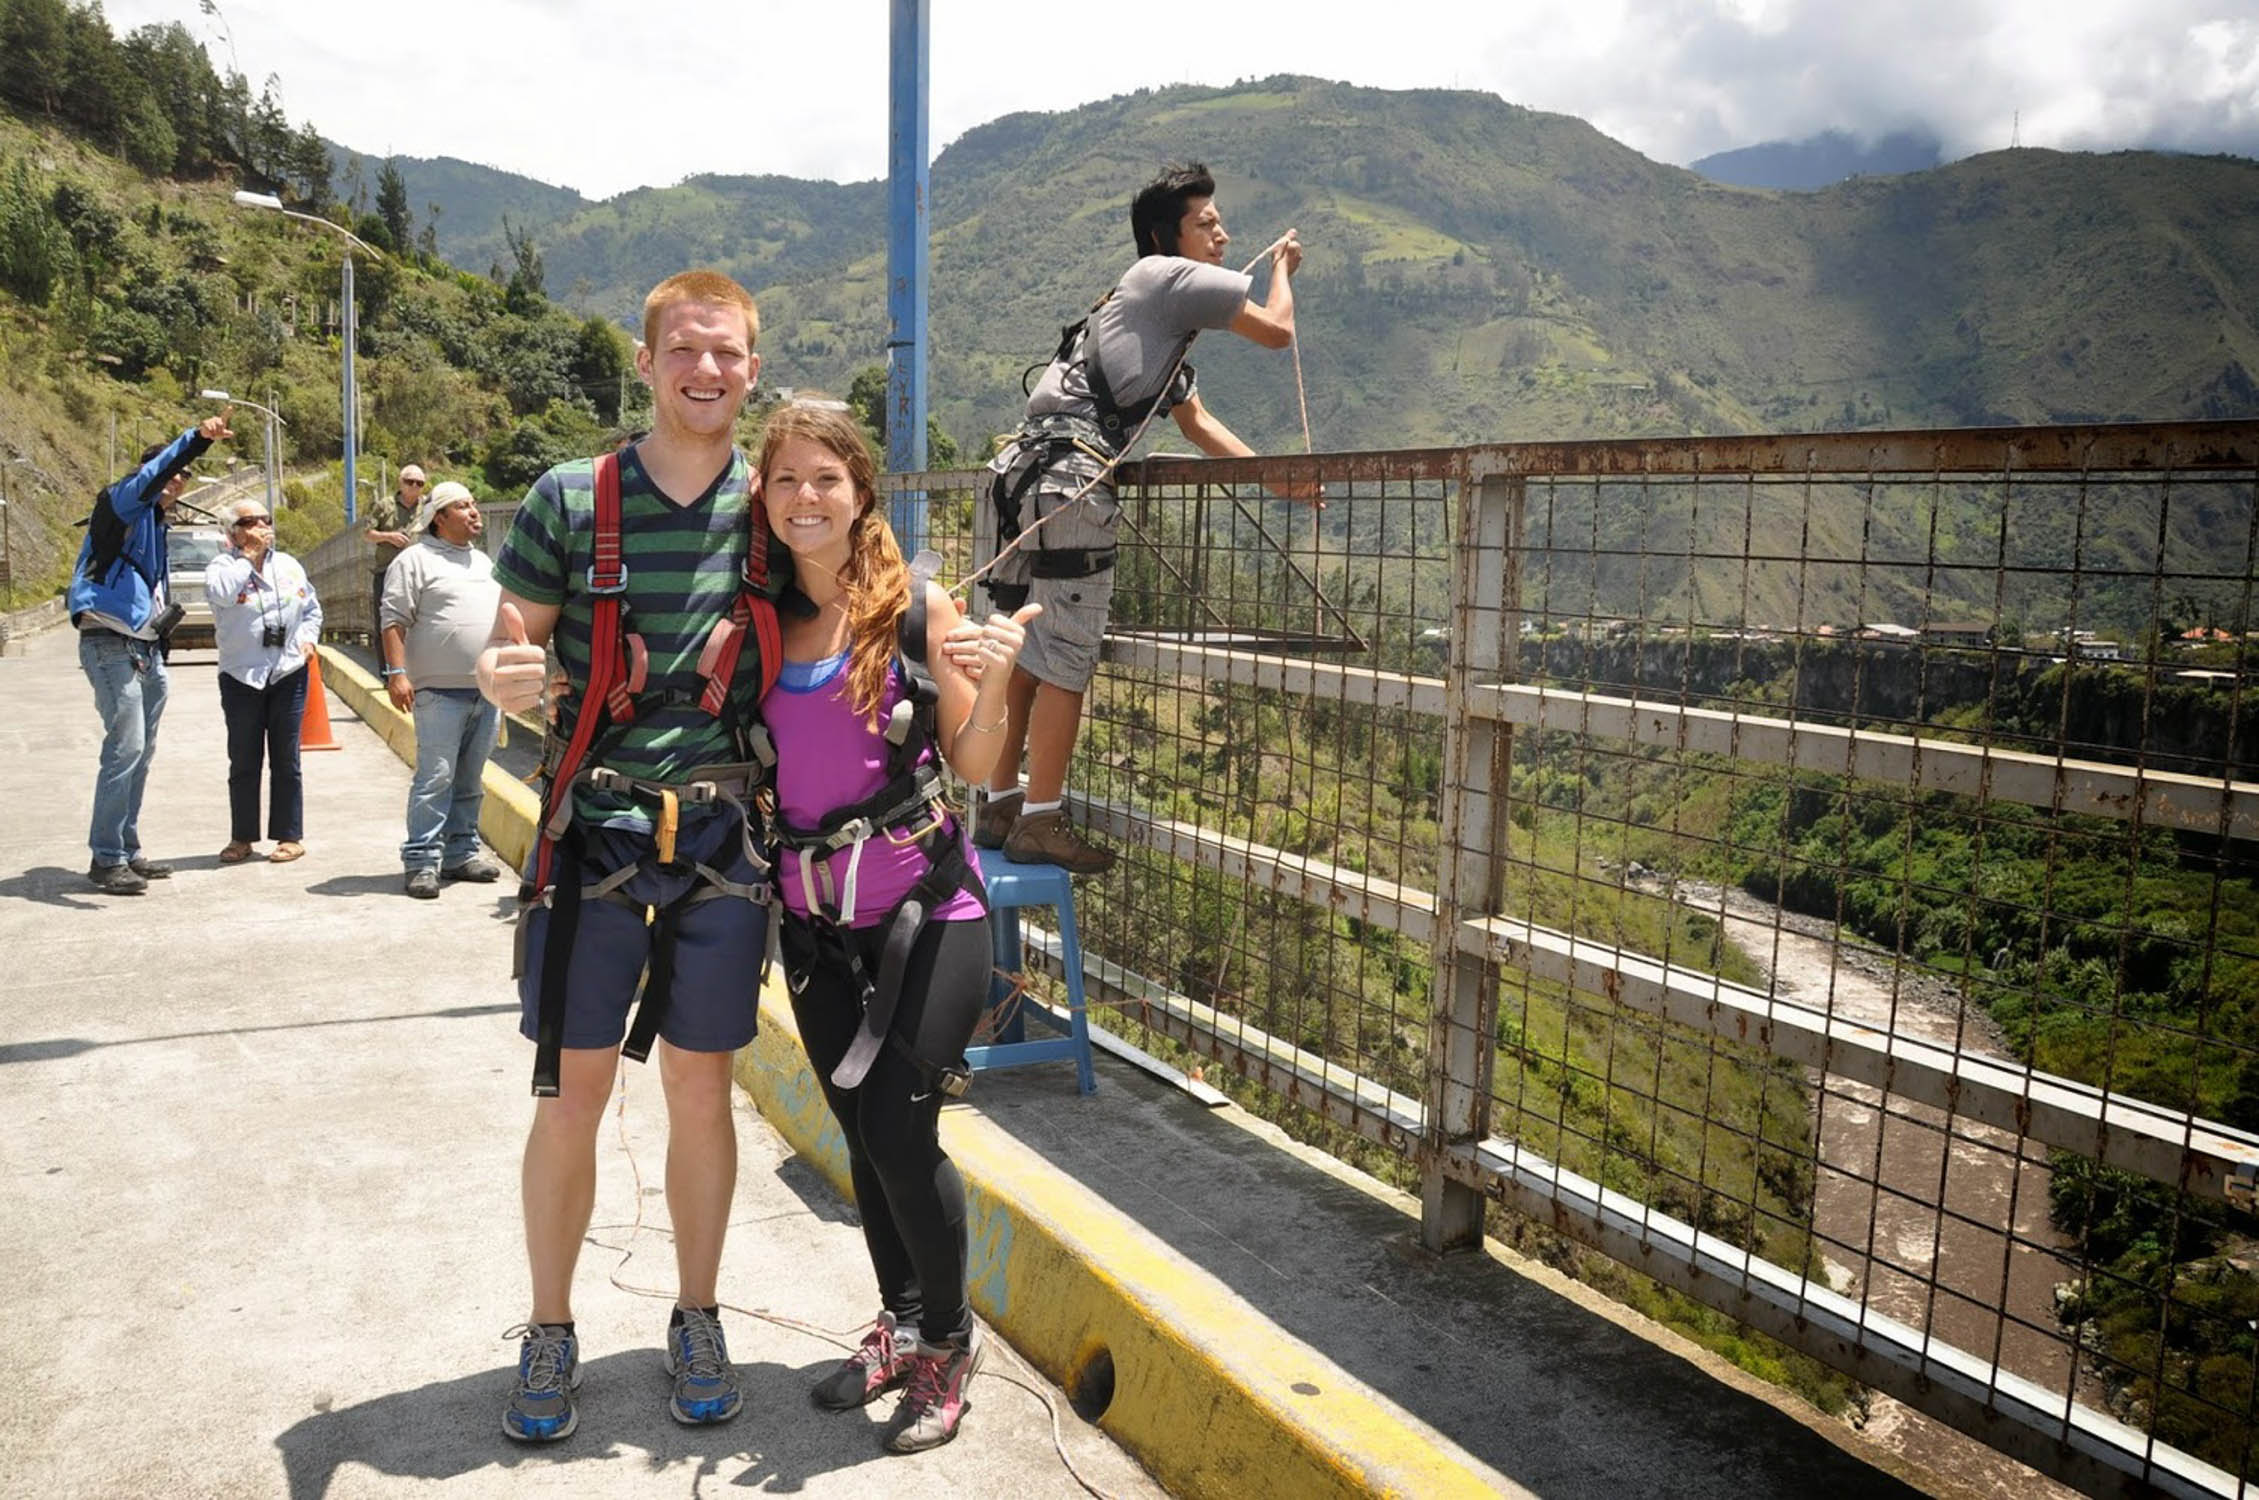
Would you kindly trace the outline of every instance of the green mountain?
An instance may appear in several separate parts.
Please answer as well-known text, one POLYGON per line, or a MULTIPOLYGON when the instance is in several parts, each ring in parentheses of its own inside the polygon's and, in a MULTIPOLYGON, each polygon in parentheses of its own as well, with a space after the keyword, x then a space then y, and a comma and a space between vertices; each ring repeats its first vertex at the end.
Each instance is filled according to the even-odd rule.
POLYGON ((573 189, 553 186, 522 175, 453 158, 368 157, 333 143, 327 143, 332 162, 332 182, 341 200, 354 205, 356 213, 367 212, 376 198, 381 170, 389 159, 408 189, 408 207, 418 225, 433 225, 444 256, 453 264, 479 271, 513 262, 503 234, 505 219, 513 226, 561 221, 591 205, 573 189))
MULTIPOLYGON (((1197 155, 1218 170, 1228 217, 1247 256, 1291 224, 1309 247, 1298 303, 1313 436, 1321 450, 1512 438, 2241 415, 2259 411, 2259 165, 2240 158, 2012 151, 1810 193, 1732 188, 1644 158, 1580 121, 1461 91, 1386 91, 1287 76, 1235 87, 1148 90, 1053 114, 1015 114, 968 132, 933 168, 933 402, 961 440, 1011 425, 1020 372, 1127 262, 1127 195, 1162 162, 1197 155)), ((709 176, 526 223, 572 305, 624 320, 648 283, 689 263, 719 264, 753 285, 763 300, 771 382, 837 387, 884 350, 884 186, 709 176)), ((1209 339, 1197 354, 1210 402, 1259 447, 1300 446, 1291 367, 1235 340, 1209 339)), ((440 247, 474 265, 488 248, 442 217, 440 247)))

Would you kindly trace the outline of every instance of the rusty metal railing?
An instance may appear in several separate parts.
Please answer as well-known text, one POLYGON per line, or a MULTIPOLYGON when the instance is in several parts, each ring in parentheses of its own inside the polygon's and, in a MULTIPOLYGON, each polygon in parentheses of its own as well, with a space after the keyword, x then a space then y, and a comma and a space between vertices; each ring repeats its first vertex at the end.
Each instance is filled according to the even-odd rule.
MULTIPOLYGON (((2259 1082, 2259 737, 2250 690, 2259 655, 2259 422, 1546 444, 1224 462, 1149 460, 1121 471, 1125 554, 1072 783, 1082 817, 1125 849, 1080 901, 1092 995, 1400 1160, 1420 1178, 1430 1245, 1473 1242, 1492 1203, 1520 1210, 2040 1469, 2094 1492, 2240 1493, 2253 1464, 2259 1082), (1264 485, 1317 479, 1323 513, 1267 497, 1264 485)), ((888 490, 949 496, 927 518, 950 579, 971 566, 970 473, 891 477, 888 490)))

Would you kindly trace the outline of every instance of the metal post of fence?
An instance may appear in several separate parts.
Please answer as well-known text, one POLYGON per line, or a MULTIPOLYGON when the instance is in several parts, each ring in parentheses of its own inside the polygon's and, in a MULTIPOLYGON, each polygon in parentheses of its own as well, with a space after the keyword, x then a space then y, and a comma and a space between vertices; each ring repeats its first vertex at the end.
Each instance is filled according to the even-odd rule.
POLYGON ((1434 1252, 1475 1247, 1482 1242, 1484 1197, 1477 1189, 1447 1171, 1450 1156, 1489 1134, 1498 991, 1495 966, 1459 952, 1461 921, 1498 912, 1503 903, 1506 777, 1511 757, 1511 725, 1470 712, 1473 687, 1507 680, 1517 639, 1518 569, 1514 545, 1519 539, 1525 485, 1513 474, 1471 473, 1460 482, 1450 656, 1446 682, 1445 757, 1439 816, 1433 992, 1426 1069, 1422 1241, 1434 1252))

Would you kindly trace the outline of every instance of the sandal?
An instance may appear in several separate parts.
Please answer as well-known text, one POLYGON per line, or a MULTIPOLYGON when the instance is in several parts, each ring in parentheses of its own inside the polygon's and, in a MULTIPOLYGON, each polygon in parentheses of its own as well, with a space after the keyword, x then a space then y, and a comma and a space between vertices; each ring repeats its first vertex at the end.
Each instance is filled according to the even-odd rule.
POLYGON ((218 856, 219 862, 223 865, 231 865, 243 863, 252 858, 254 851, 250 842, 234 841, 225 846, 218 856))
POLYGON ((303 845, 296 841, 283 841, 278 844, 269 856, 270 862, 290 862, 298 859, 306 853, 303 845))

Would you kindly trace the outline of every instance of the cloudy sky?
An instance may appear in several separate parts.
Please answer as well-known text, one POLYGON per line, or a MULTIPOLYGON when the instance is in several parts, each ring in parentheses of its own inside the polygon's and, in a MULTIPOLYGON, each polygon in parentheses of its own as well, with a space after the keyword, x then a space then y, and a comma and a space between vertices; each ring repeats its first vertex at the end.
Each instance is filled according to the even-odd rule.
MULTIPOLYGON (((2259 156, 2259 3, 2249 0, 1319 0, 1219 9, 1071 6, 1063 0, 932 0, 931 133, 935 152, 969 128, 1015 110, 1056 110, 1152 84, 1216 84, 1290 71, 1386 88, 1453 87, 1492 91, 1517 104, 1580 116, 1655 160, 1682 164, 1712 152, 1837 129, 1869 138, 1906 128, 1935 134, 1949 159, 2010 144, 2084 150, 2152 146, 2259 156)), ((706 171, 858 180, 885 175, 887 45, 886 0, 724 0, 386 0, 216 0, 216 17, 197 0, 106 0, 113 31, 177 19, 255 82, 278 74, 288 116, 362 153, 462 157, 601 196, 706 171)))

